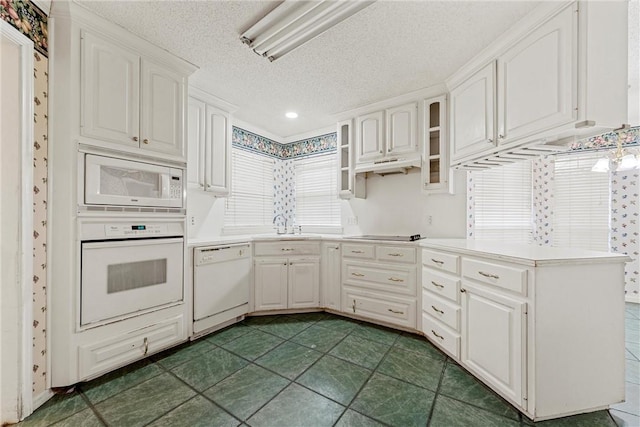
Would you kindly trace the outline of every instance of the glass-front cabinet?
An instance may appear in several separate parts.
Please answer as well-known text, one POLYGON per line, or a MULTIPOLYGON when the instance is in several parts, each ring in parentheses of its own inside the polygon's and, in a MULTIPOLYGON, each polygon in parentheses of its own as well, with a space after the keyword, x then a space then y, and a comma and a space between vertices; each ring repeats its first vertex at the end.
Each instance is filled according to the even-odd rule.
POLYGON ((448 146, 448 140, 446 130, 446 116, 447 108, 445 95, 437 97, 424 100, 423 110, 424 136, 423 153, 422 176, 422 190, 425 194, 444 193, 453 193, 452 180, 452 174, 449 167, 448 146))
POLYGON ((354 171, 355 165, 355 161, 353 149, 353 120, 346 120, 338 123, 337 130, 337 159, 338 181, 338 193, 340 198, 347 199, 354 197, 359 198, 365 198, 366 194, 366 179, 364 175, 357 176, 354 171))

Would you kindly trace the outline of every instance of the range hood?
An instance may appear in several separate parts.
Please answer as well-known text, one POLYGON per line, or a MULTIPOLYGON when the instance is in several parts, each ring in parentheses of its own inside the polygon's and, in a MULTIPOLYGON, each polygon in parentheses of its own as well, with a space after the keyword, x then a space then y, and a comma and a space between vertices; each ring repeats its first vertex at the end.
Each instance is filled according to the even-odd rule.
POLYGON ((404 174, 408 173, 408 170, 412 168, 421 168, 421 156, 416 156, 418 157, 391 159, 387 159, 364 164, 355 165, 355 174, 369 172, 382 175, 402 173, 404 174))

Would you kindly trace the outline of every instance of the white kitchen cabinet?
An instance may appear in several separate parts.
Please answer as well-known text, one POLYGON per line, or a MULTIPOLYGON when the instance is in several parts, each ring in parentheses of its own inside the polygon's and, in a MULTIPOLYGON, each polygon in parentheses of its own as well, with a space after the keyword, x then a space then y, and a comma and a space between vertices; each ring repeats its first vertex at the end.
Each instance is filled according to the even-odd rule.
POLYGON ((417 127, 417 114, 418 106, 416 102, 406 104, 386 110, 385 116, 386 118, 386 156, 394 156, 409 153, 414 153, 418 151, 417 127))
POLYGON ((255 311, 277 310, 303 308, 320 308, 320 243, 316 241, 288 241, 284 240, 275 242, 255 242, 254 247, 254 303, 255 311))
POLYGON ((290 258, 288 261, 288 308, 315 308, 320 306, 320 263, 319 258, 290 258))
POLYGON ((185 90, 186 78, 184 74, 157 63, 109 38, 83 29, 81 36, 80 73, 81 110, 80 135, 90 138, 91 143, 109 148, 115 148, 109 144, 121 145, 170 155, 183 158, 185 154, 184 149, 185 90))
POLYGON ((423 131, 424 139, 421 174, 422 182, 422 190, 424 194, 449 193, 453 193, 453 176, 452 171, 449 166, 449 148, 447 134, 447 123, 446 119, 447 111, 446 95, 434 98, 423 100, 423 131))
POLYGON ((539 147, 545 143, 565 139, 580 139, 610 131, 627 122, 627 68, 626 31, 627 11, 625 3, 584 2, 557 5, 552 3, 541 5, 522 22, 486 49, 486 53, 470 61, 447 81, 450 91, 450 117, 451 163, 454 167, 483 168, 499 165, 527 155, 540 155, 554 147, 539 147))
POLYGON ((232 128, 231 121, 231 114, 227 111, 218 107, 213 98, 205 93, 194 88, 190 88, 188 115, 188 153, 187 174, 189 187, 201 190, 216 196, 227 196, 230 191, 230 182, 231 164, 230 157, 232 128))
POLYGON ((360 116, 356 118, 356 163, 370 162, 384 157, 384 148, 385 144, 384 137, 384 111, 375 112, 360 116))
POLYGON ((451 239, 427 242, 422 254, 423 267, 422 330, 426 337, 454 358, 466 369, 529 417, 537 421, 597 410, 622 400, 624 392, 624 303, 623 297, 625 256, 614 254, 483 241, 451 239))
POLYGON ((355 166, 354 152, 355 152, 353 133, 353 120, 346 120, 338 123, 337 128, 337 148, 338 194, 341 199, 360 198, 365 198, 366 194, 366 181, 364 176, 360 175, 356 175, 354 170, 355 166))
POLYGON ((334 310, 339 311, 341 307, 341 247, 340 243, 334 242, 323 242, 321 247, 322 255, 321 263, 322 267, 321 274, 322 306, 334 310))
POLYGON ((361 243, 344 243, 342 253, 342 296, 341 307, 343 312, 369 319, 400 326, 415 329, 417 320, 416 269, 416 248, 409 246, 392 246, 361 243))
POLYGON ((526 317, 526 302, 510 296, 464 282, 461 289, 462 299, 461 363, 468 369, 485 379, 518 406, 526 406, 526 382, 524 358, 526 351, 526 317))
POLYGON ((495 114, 495 71, 496 67, 495 62, 491 62, 452 90, 450 94, 451 101, 450 110, 451 123, 450 128, 451 153, 453 161, 495 146, 494 126, 495 114))
POLYGON ((498 144, 521 138, 537 132, 572 122, 577 116, 574 108, 577 86, 577 51, 574 47, 578 35, 576 5, 566 8, 539 27, 534 30, 498 58, 497 67, 498 82, 497 87, 497 105, 498 117, 497 140, 498 144))
POLYGON ((288 260, 279 258, 268 258, 264 259, 254 259, 254 281, 255 287, 254 298, 255 296, 254 306, 256 311, 282 309, 286 309, 288 302, 287 294, 288 292, 288 260))

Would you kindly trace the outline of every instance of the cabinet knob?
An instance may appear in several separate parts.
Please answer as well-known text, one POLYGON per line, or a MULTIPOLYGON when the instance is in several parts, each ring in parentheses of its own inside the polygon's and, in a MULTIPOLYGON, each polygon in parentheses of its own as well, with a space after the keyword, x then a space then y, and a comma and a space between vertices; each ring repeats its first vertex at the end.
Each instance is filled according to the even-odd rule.
POLYGON ((491 138, 489 138, 488 141, 489 143, 493 143, 493 139, 491 138))
POLYGON ((460 290, 461 293, 466 293, 466 289, 462 288, 460 290))
POLYGON ((138 142, 139 138, 137 136, 133 136, 135 137, 132 137, 132 139, 134 142, 138 142))
POLYGON ((389 149, 386 151, 391 152, 391 148, 387 148, 389 149))
POLYGON ((501 135, 498 135, 499 140, 500 139, 504 139, 505 138, 504 135, 500 134, 501 135))
POLYGON ((149 140, 148 139, 144 139, 143 142, 145 144, 149 144, 149 140))

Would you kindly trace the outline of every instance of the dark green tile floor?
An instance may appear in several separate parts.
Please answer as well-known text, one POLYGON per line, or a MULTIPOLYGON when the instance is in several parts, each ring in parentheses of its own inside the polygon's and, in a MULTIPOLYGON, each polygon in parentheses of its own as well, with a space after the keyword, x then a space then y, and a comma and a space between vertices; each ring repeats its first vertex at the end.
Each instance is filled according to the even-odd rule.
MULTIPOLYGON (((526 426, 534 424, 421 337, 324 313, 247 318, 244 322, 157 355, 89 382, 78 384, 71 393, 57 395, 21 424, 25 426, 193 426, 273 426, 284 427, 329 426, 351 427, 360 426, 526 426)), ((640 426, 640 308, 628 303, 626 310, 627 401, 609 410, 538 423, 542 427, 578 426, 591 427, 640 426)))

